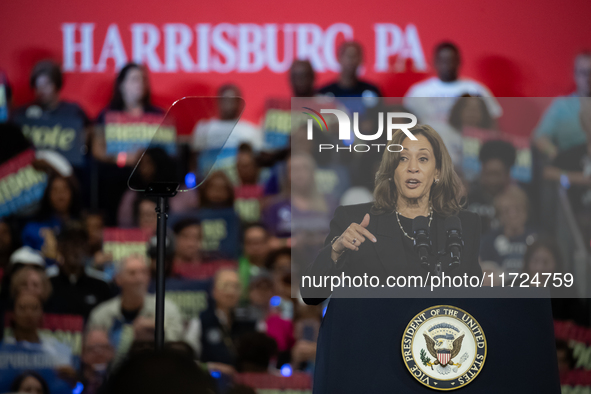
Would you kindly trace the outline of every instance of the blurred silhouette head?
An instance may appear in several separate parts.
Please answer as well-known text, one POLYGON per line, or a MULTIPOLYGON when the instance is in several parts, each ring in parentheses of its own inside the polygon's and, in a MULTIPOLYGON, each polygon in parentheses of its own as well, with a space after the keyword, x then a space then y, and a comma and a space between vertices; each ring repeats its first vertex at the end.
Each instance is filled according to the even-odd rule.
POLYGON ((562 267, 560 250, 556 241, 552 238, 543 238, 536 241, 529 246, 524 256, 524 264, 523 271, 532 277, 537 273, 563 273, 562 267))
POLYGON ((202 238, 202 230, 200 221, 192 218, 187 218, 176 223, 173 228, 175 236, 175 258, 185 261, 194 261, 199 260, 202 238))
POLYGON ((109 339, 108 334, 105 330, 99 329, 90 329, 84 336, 82 350, 81 361, 86 365, 95 368, 105 368, 110 364, 114 357, 115 353, 114 348, 109 339))
POLYGON ((73 271, 83 267, 84 261, 88 248, 88 237, 86 231, 81 227, 72 225, 68 225, 62 229, 57 239, 58 245, 58 262, 69 271, 73 271))
POLYGON ((234 188, 228 176, 222 171, 216 171, 211 173, 198 189, 200 204, 202 208, 229 208, 234 206, 234 188))
POLYGON ((216 272, 213 280, 212 297, 215 301, 216 307, 225 310, 232 310, 237 306, 241 292, 241 285, 238 274, 236 270, 228 269, 221 269, 216 272))
POLYGON ((236 168, 239 180, 242 185, 254 185, 257 183, 259 170, 254 153, 251 146, 246 143, 242 143, 239 147, 236 159, 236 168))
POLYGON ((512 167, 515 163, 516 157, 516 149, 511 143, 500 140, 492 140, 483 144, 479 154, 479 158, 482 168, 480 178, 480 182, 485 191, 491 195, 495 196, 507 188, 511 181, 511 176, 510 172, 512 167))
POLYGON ((65 218, 75 218, 80 215, 81 209, 78 184, 76 180, 73 176, 65 177, 58 175, 53 175, 49 180, 41 203, 40 216, 44 218, 49 218, 56 215, 65 218))
POLYGON ((494 199, 495 210, 499 220, 504 229, 506 234, 509 233, 515 236, 523 233, 528 217, 529 203, 527 195, 519 186, 511 185, 494 199))
POLYGON ((338 53, 338 60, 341 67, 341 74, 350 77, 356 77, 357 71, 363 60, 363 52, 361 44, 355 41, 345 41, 339 46, 338 53))
POLYGON ((292 64, 290 70, 290 80, 293 97, 313 97, 315 92, 314 88, 315 76, 314 70, 309 60, 295 60, 292 64))
POLYGON ((14 328, 27 331, 33 331, 38 329, 41 325, 43 314, 42 303, 39 296, 31 292, 26 291, 22 291, 16 295, 14 302, 14 307, 13 318, 14 328))
POLYGON ((121 289, 122 298, 128 295, 139 296, 146 296, 150 278, 148 265, 144 256, 139 254, 135 254, 125 258, 122 262, 116 276, 115 280, 117 284, 121 289))
POLYGON ((239 337, 237 342, 238 363, 238 367, 241 372, 267 372, 268 370, 271 358, 277 353, 277 344, 275 340, 264 333, 256 332, 250 332, 239 337))
POLYGON ((10 392, 18 393, 41 394, 50 394, 49 387, 46 381, 41 375, 34 371, 25 371, 16 378, 12 383, 10 388, 10 392))
POLYGON ((242 109, 242 101, 240 98, 242 95, 240 90, 237 85, 231 84, 227 84, 222 86, 218 89, 219 105, 219 116, 221 120, 233 120, 238 118, 242 109))
POLYGON ((244 254, 250 262, 256 265, 262 265, 269 252, 269 235, 266 229, 262 223, 253 223, 246 226, 243 231, 244 254))
POLYGON ((43 269, 29 266, 24 266, 14 273, 11 279, 10 286, 10 293, 12 298, 15 299, 17 295, 23 292, 27 292, 39 297, 42 302, 46 302, 50 295, 51 295, 52 289, 51 283, 47 275, 43 269))
POLYGON ((116 79, 112 97, 109 108, 116 111, 123 111, 139 105, 144 109, 150 106, 150 92, 147 69, 143 66, 135 63, 127 63, 120 71, 116 79))
POLYGON ((112 374, 107 384, 105 392, 111 394, 127 394, 131 393, 154 394, 170 393, 181 394, 216 394, 215 387, 210 376, 197 365, 194 361, 174 350, 166 349, 161 351, 152 351, 148 350, 132 353, 112 374))
POLYGON ((574 78, 578 95, 583 97, 587 97, 591 96, 591 52, 582 52, 576 56, 574 63, 574 78))
POLYGON ((464 127, 471 127, 483 129, 491 129, 494 123, 484 100, 480 97, 463 97, 458 98, 450 112, 449 120, 449 124, 453 126, 457 131, 462 132, 464 127))
POLYGON ((448 42, 442 42, 435 47, 434 54, 434 63, 439 79, 444 82, 450 82, 454 81, 458 78, 460 63, 460 55, 458 47, 454 43, 448 42))
POLYGON ((58 103, 59 93, 62 87, 63 81, 62 73, 59 64, 49 60, 44 60, 39 62, 34 66, 30 76, 30 85, 35 93, 36 102, 43 107, 58 103))

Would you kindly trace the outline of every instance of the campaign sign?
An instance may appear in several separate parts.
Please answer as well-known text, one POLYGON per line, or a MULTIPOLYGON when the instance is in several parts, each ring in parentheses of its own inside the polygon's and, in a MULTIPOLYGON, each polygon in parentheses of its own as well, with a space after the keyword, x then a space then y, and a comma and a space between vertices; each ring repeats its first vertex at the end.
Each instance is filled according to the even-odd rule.
MULTIPOLYGON (((207 309, 208 303, 208 294, 211 287, 211 280, 192 280, 177 278, 167 278, 165 286, 166 289, 165 294, 166 299, 172 302, 177 306, 185 321, 189 321, 193 318, 198 318, 201 312, 207 309)), ((155 282, 151 281, 148 292, 154 294, 156 289, 155 282)))
POLYGON ((47 183, 47 175, 34 169, 32 163, 35 157, 35 153, 31 148, 12 158, 0 166, 0 217, 8 216, 22 209, 32 205, 40 201, 43 196, 47 183))
POLYGON ((463 131, 463 159, 462 166, 466 180, 473 181, 478 177, 481 171, 481 164, 479 160, 479 153, 482 146, 485 142, 492 140, 503 140, 509 142, 516 148, 517 152, 516 161, 511 170, 511 176, 519 182, 530 183, 532 176, 532 157, 529 139, 511 134, 496 131, 486 130, 475 128, 465 128, 463 131))
POLYGON ((147 244, 149 237, 146 232, 138 228, 131 228, 127 229, 117 228, 105 228, 103 231, 103 251, 106 253, 112 253, 114 263, 115 262, 119 262, 123 259, 133 254, 147 255, 147 244))
POLYGON ((44 113, 38 106, 31 106, 24 112, 20 113, 15 116, 15 122, 21 126, 23 134, 32 142, 36 149, 46 149, 53 150, 61 154, 69 161, 71 165, 78 167, 84 165, 84 156, 86 151, 84 125, 84 119, 79 116, 71 116, 66 114, 44 113))
POLYGON ((291 99, 270 99, 266 101, 265 108, 265 112, 263 125, 264 133, 264 140, 265 148, 269 150, 275 150, 284 148, 288 146, 291 132, 291 99))
POLYGON ((178 262, 174 264, 173 270, 174 274, 186 279, 200 280, 207 280, 213 278, 217 271, 226 268, 236 270, 238 266, 237 262, 232 260, 210 260, 212 261, 200 262, 198 264, 188 263, 182 263, 178 262))
POLYGON ((211 260, 229 259, 233 260, 237 259, 240 252, 240 221, 233 208, 202 208, 197 211, 189 212, 185 212, 181 214, 171 214, 169 218, 169 224, 172 228, 179 220, 187 218, 196 218, 201 222, 202 234, 202 245, 201 250, 206 259, 211 260))
POLYGON ((235 194, 235 201, 234 208, 239 217, 242 222, 256 222, 260 220, 261 212, 260 202, 263 197, 264 193, 263 187, 260 185, 242 185, 234 188, 235 194))
POLYGON ((116 155, 123 152, 129 153, 133 153, 139 150, 144 150, 149 147, 159 147, 163 149, 171 156, 176 156, 176 141, 177 131, 171 119, 165 119, 162 115, 154 114, 144 114, 140 116, 134 116, 121 112, 108 112, 105 116, 105 129, 106 153, 109 155, 116 155))
POLYGON ((226 208, 222 209, 201 209, 198 216, 200 220, 203 234, 202 245, 202 250, 206 252, 219 252, 219 255, 229 258, 237 258, 239 253, 239 248, 240 242, 239 235, 239 220, 233 208, 226 208))

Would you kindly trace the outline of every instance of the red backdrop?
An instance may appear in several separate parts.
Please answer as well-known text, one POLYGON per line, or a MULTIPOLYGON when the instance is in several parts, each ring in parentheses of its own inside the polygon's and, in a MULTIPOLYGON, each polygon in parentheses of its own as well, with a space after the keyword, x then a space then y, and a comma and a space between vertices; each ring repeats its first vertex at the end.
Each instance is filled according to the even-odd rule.
POLYGON ((572 80, 572 59, 579 50, 591 48, 589 21, 591 3, 585 0, 536 2, 530 1, 418 0, 405 2, 377 1, 308 1, 290 2, 259 0, 244 2, 221 0, 209 2, 141 0, 120 1, 106 0, 93 2, 66 0, 55 2, 22 0, 17 2, 2 2, 0 16, 0 68, 6 72, 14 88, 15 104, 22 104, 32 98, 28 83, 28 74, 35 61, 50 57, 62 63, 65 73, 64 98, 78 102, 94 117, 109 99, 117 63, 138 58, 150 63, 152 89, 155 103, 166 108, 175 100, 186 95, 213 95, 221 83, 234 82, 241 86, 246 103, 245 117, 257 121, 267 97, 288 97, 290 93, 283 60, 298 56, 311 57, 319 71, 317 83, 322 85, 335 77, 334 47, 345 38, 355 37, 366 49, 364 77, 380 85, 387 96, 402 96, 410 85, 431 73, 432 47, 443 39, 455 41, 461 48, 464 61, 462 73, 486 83, 496 96, 552 96, 569 93, 574 87, 572 80))

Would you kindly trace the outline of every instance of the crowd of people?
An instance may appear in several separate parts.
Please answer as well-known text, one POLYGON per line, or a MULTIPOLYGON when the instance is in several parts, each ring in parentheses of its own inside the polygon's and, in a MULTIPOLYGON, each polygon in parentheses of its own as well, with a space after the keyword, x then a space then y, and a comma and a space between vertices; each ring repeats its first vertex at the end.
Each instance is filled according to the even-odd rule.
MULTIPOLYGON (((373 175, 382 154, 322 154, 311 152, 304 128, 294 128, 289 144, 272 150, 267 146, 264 125, 240 119, 240 87, 231 83, 218 88, 218 118, 197 123, 174 156, 160 145, 118 154, 109 150, 106 129, 112 113, 121 113, 131 119, 166 113, 152 104, 147 68, 131 62, 120 70, 115 80, 112 99, 94 121, 76 104, 60 99, 63 77, 59 64, 42 60, 31 70, 30 83, 36 101, 20 107, 11 106, 8 78, 2 78, 8 97, 8 119, 0 125, 4 143, 0 147, 0 168, 28 150, 36 151, 30 163, 42 175, 39 196, 0 217, 0 351, 1 367, 0 390, 47 394, 71 391, 82 393, 122 392, 133 375, 146 382, 144 392, 169 383, 155 379, 174 367, 193 376, 169 384, 208 387, 215 393, 251 393, 252 374, 275 377, 308 378, 314 369, 316 341, 326 303, 318 306, 305 305, 297 295, 297 282, 292 279, 323 245, 336 206, 372 200, 373 175), (165 269, 167 291, 164 326, 166 353, 145 353, 154 347, 157 204, 154 198, 128 188, 128 180, 141 156, 136 172, 142 184, 182 179, 184 191, 169 200, 169 223, 165 269), (139 230, 144 247, 118 258, 118 250, 106 248, 108 228, 139 230), (234 130, 223 144, 223 155, 208 174, 198 173, 206 155, 207 138, 229 128, 234 130), (76 134, 42 135, 33 126, 53 120, 76 130, 76 134), (10 354, 35 354, 30 363, 10 359, 10 354), (78 152, 62 147, 79 140, 78 152)), ((591 53, 581 52, 574 61, 575 90, 570 97, 555 98, 531 133, 532 179, 525 184, 511 173, 518 159, 518 149, 509 140, 495 137, 484 140, 478 151, 479 173, 469 178, 462 167, 463 133, 468 127, 498 135, 503 108, 485 85, 460 74, 462 58, 458 46, 444 41, 433 50, 433 63, 437 74, 412 86, 404 99, 394 104, 382 101, 379 87, 358 77, 358 69, 363 63, 363 48, 356 42, 344 42, 337 52, 342 71, 335 82, 322 87, 315 86, 315 73, 309 61, 295 60, 289 71, 293 97, 355 97, 367 99, 360 126, 374 132, 379 111, 413 112, 421 122, 432 125, 441 135, 464 182, 466 208, 479 214, 482 220, 481 265, 485 272, 529 273, 573 272, 551 220, 543 219, 558 212, 557 200, 546 201, 539 194, 559 184, 568 189, 568 198, 587 247, 591 240, 591 102, 583 98, 591 96, 591 53)), ((589 325, 588 304, 575 297, 553 300, 554 318, 589 325)), ((336 143, 334 134, 320 137, 336 143)))

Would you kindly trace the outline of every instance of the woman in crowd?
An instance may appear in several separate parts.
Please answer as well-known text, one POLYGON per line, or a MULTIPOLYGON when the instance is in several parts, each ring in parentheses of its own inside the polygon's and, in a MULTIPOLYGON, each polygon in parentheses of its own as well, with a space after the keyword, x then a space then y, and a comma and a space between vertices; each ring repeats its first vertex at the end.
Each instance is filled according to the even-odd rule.
POLYGON ((12 345, 21 350, 27 352, 32 352, 40 354, 44 360, 43 365, 46 369, 49 366, 55 369, 70 369, 72 366, 72 351, 70 347, 58 341, 51 336, 46 335, 40 331, 41 325, 43 318, 43 303, 41 297, 34 293, 29 291, 21 291, 15 295, 14 304, 14 311, 12 317, 9 334, 4 336, 3 345, 12 345))
POLYGON ((475 97, 467 95, 459 98, 457 100, 450 112, 449 119, 449 123, 460 135, 466 127, 470 127, 487 130, 493 130, 495 127, 495 120, 490 114, 484 100, 480 97, 475 97))
POLYGON ((36 219, 27 223, 22 232, 22 240, 24 245, 29 246, 42 252, 46 258, 50 260, 55 259, 57 252, 56 245, 56 237, 63 225, 68 222, 74 220, 79 220, 81 213, 81 202, 77 180, 73 176, 67 177, 59 175, 53 175, 49 180, 41 203, 41 207, 36 219))
POLYGON ((141 194, 137 194, 133 206, 132 214, 134 227, 137 227, 145 231, 148 236, 156 235, 157 227, 157 222, 156 203, 154 198, 141 194))
POLYGON ((79 176, 87 173, 83 171, 86 167, 86 156, 80 152, 87 150, 84 145, 90 145, 92 135, 91 123, 88 117, 80 106, 74 103, 65 101, 60 98, 60 92, 63 86, 63 76, 59 64, 49 60, 43 60, 36 64, 30 74, 30 86, 34 92, 35 98, 33 102, 16 110, 13 116, 13 121, 23 127, 24 134, 30 138, 37 149, 49 149, 57 151, 65 156, 70 162, 79 176), (40 124, 50 126, 62 124, 62 132, 66 127, 75 129, 76 134, 73 138, 67 137, 73 141, 68 144, 60 144, 48 142, 52 139, 37 138, 35 133, 31 133, 31 129, 40 124))
POLYGON ((127 152, 123 155, 108 154, 105 136, 105 125, 108 121, 107 114, 112 113, 121 114, 130 119, 140 119, 144 114, 163 115, 164 111, 152 104, 147 68, 135 63, 128 63, 120 71, 115 80, 112 97, 110 103, 99 115, 96 121, 96 134, 92 148, 93 155, 98 161, 99 191, 108 189, 109 193, 99 193, 98 206, 110 215, 106 217, 108 225, 116 224, 116 215, 121 197, 128 189, 127 182, 133 167, 138 161, 143 150, 139 150, 135 152, 127 152))
MULTIPOLYGON (((93 154, 98 160, 115 162, 116 157, 109 157, 106 153, 106 144, 104 136, 104 127, 106 120, 106 115, 110 112, 119 112, 124 113, 132 117, 140 117, 144 114, 164 114, 163 110, 152 105, 148 73, 146 68, 136 63, 127 63, 120 71, 115 81, 112 98, 109 104, 99 115, 96 122, 99 129, 97 131, 96 142, 93 146, 93 154)), ((140 157, 136 155, 132 159, 131 155, 127 164, 135 165, 136 161, 134 161, 140 157)))
POLYGON ((16 377, 11 386, 10 391, 16 393, 43 394, 50 394, 49 387, 46 381, 41 375, 34 371, 27 371, 16 377))

